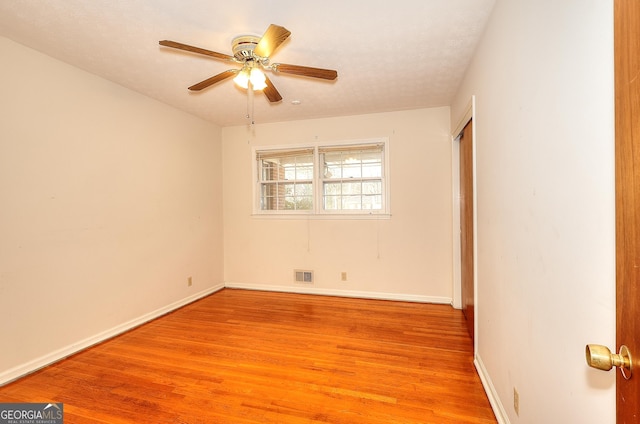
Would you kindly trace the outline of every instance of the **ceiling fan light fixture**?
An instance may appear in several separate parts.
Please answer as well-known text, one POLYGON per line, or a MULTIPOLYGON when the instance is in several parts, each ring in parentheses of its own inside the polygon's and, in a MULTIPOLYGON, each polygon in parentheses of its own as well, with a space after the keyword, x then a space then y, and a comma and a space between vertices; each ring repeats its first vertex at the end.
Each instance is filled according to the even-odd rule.
POLYGON ((248 89, 249 85, 249 81, 254 90, 262 90, 267 87, 266 81, 266 77, 264 73, 259 69, 254 67, 245 67, 239 71, 233 81, 241 88, 248 89))
POLYGON ((256 68, 252 68, 251 70, 249 79, 252 85, 253 89, 258 90, 262 90, 267 87, 266 81, 266 77, 264 73, 260 69, 256 68))
POLYGON ((248 69, 243 69, 238 72, 236 76, 233 80, 236 84, 242 88, 246 89, 248 88, 249 78, 250 78, 249 71, 248 69))

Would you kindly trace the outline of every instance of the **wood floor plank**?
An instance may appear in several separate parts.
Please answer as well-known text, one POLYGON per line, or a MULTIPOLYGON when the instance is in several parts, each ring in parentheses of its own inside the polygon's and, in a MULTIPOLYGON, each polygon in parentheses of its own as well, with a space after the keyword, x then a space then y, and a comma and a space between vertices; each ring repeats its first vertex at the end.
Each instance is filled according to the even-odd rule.
POLYGON ((64 402, 65 423, 220 423, 229 424, 300 423, 371 424, 465 423, 486 424, 496 422, 472 362, 472 349, 462 313, 445 305, 438 305, 225 289, 135 329, 0 388, 0 402, 64 402))

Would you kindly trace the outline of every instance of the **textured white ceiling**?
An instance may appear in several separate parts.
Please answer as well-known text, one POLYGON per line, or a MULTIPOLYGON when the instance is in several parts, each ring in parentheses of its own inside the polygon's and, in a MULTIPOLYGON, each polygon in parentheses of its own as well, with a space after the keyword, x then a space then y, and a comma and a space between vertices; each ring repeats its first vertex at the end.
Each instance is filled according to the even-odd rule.
POLYGON ((187 87, 234 66, 216 59, 158 46, 158 40, 168 39, 231 55, 231 39, 240 34, 261 35, 271 23, 286 27, 293 34, 271 57, 272 61, 338 70, 338 80, 330 81, 280 74, 269 74, 270 78, 283 97, 282 102, 270 104, 261 92, 255 95, 254 114, 257 123, 360 114, 449 105, 460 83, 493 6, 495 0, 324 0, 315 2, 296 0, 245 0, 237 2, 206 0, 1 0, 0 5, 0 35, 163 102, 223 126, 246 124, 247 94, 228 80, 197 93, 188 91, 187 87), (291 100, 299 100, 302 104, 292 105, 291 100))

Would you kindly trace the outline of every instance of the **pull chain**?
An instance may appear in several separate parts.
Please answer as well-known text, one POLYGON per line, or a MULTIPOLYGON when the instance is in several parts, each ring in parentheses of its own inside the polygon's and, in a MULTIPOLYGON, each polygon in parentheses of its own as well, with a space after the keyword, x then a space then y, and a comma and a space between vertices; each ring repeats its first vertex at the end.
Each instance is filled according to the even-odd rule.
POLYGON ((247 114, 246 116, 249 121, 249 125, 253 127, 255 125, 254 112, 254 95, 253 86, 251 82, 249 80, 247 90, 247 114))

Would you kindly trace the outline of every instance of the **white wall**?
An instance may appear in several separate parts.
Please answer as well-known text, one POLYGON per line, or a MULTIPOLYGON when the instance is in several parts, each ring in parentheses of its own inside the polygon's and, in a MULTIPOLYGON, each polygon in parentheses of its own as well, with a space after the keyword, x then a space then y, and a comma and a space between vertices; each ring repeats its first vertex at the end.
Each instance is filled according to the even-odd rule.
POLYGON ((245 126, 223 128, 225 263, 225 282, 230 286, 418 300, 450 303, 452 295, 451 192, 451 142, 449 132, 449 108, 435 108, 380 114, 256 125, 252 131, 245 126), (364 139, 387 136, 390 141, 391 218, 374 220, 299 219, 275 219, 252 216, 252 167, 256 163, 252 156, 252 147, 364 139), (315 282, 312 287, 293 283, 293 269, 310 269, 315 271, 315 282), (348 282, 339 281, 343 270, 348 276, 348 282))
POLYGON ((0 94, 0 322, 0 383, 138 322, 222 284, 221 134, 220 128, 0 37, 0 94), (187 276, 193 277, 193 287, 187 287, 187 276))
POLYGON ((478 359, 502 409, 503 419, 515 423, 580 423, 615 422, 614 374, 588 369, 585 363, 584 348, 587 343, 600 343, 615 347, 615 292, 613 78, 612 2, 608 0, 537 0, 523 1, 499 0, 467 75, 452 108, 452 123, 457 123, 472 94, 476 95, 477 186, 478 359), (513 406, 513 387, 520 393, 520 416, 516 415, 513 406))

